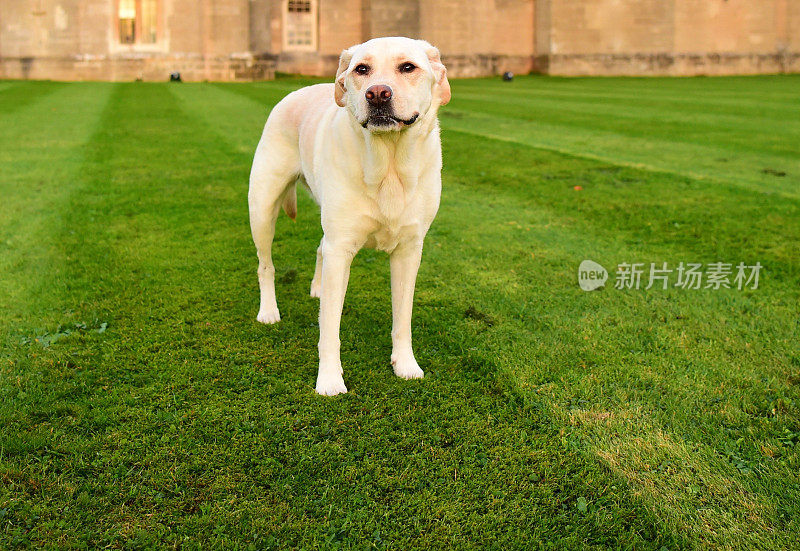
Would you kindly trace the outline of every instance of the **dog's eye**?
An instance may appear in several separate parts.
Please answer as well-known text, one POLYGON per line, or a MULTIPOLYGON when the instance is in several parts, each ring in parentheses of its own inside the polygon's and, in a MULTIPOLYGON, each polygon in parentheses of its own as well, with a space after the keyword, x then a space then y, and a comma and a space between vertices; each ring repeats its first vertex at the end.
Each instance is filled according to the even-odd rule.
POLYGON ((369 66, 368 66, 364 64, 358 64, 354 69, 355 72, 360 75, 364 75, 368 74, 370 70, 369 66))
POLYGON ((417 67, 412 63, 404 63, 399 66, 399 71, 402 73, 410 73, 414 71, 417 67))

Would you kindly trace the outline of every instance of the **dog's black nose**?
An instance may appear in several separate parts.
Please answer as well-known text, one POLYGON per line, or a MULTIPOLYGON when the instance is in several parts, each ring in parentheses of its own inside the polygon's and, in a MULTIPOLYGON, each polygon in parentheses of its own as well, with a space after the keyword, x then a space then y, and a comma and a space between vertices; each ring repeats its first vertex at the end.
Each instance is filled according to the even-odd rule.
POLYGON ((376 107, 387 103, 392 97, 392 92, 391 88, 385 85, 373 85, 368 88, 365 94, 365 96, 369 104, 376 107))

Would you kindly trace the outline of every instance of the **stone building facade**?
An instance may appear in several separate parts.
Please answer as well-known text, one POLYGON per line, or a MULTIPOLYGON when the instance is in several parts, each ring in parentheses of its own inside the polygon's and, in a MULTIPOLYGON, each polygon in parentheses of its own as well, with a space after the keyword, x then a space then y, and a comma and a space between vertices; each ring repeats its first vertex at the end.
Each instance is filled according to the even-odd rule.
POLYGON ((508 70, 518 73, 537 72, 561 75, 678 75, 800 72, 800 0, 258 0, 0 0, 0 78, 123 80, 164 80, 171 71, 179 71, 186 80, 242 80, 272 78, 275 71, 316 75, 333 75, 341 49, 373 37, 399 35, 424 38, 439 47, 452 77, 492 75, 508 70))

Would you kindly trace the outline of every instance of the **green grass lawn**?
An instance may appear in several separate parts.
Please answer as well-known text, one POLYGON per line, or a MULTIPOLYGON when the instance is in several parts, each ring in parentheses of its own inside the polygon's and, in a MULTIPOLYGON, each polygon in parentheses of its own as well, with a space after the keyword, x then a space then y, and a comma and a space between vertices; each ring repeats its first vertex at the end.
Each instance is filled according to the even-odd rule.
POLYGON ((678 79, 569 79, 530 77, 453 82, 453 102, 441 111, 444 162, 442 206, 426 242, 415 305, 415 349, 427 378, 409 382, 395 378, 389 364, 391 319, 387 256, 373 251, 360 252, 353 265, 342 324, 342 357, 349 393, 332 399, 316 396, 317 301, 308 296, 320 231, 316 206, 301 193, 297 222, 280 217, 274 252, 281 323, 268 327, 257 323, 256 255, 249 233, 246 195, 250 162, 269 108, 288 92, 309 82, 295 78, 255 84, 192 84, 0 82, 0 548, 24 547, 463 548, 791 549, 800 529, 800 76, 678 79), (588 257, 610 269, 623 262, 760 262, 764 267, 756 290, 614 289, 586 293, 577 286, 577 266, 588 257))

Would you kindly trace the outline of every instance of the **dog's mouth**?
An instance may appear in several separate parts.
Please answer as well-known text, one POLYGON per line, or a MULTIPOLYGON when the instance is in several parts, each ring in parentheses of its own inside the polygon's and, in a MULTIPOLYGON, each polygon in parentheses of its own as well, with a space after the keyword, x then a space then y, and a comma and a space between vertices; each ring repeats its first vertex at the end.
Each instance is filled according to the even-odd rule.
POLYGON ((415 113, 410 119, 403 119, 386 112, 377 111, 370 114, 360 125, 365 129, 369 126, 388 129, 399 126, 401 127, 413 125, 419 117, 419 113, 415 113))

